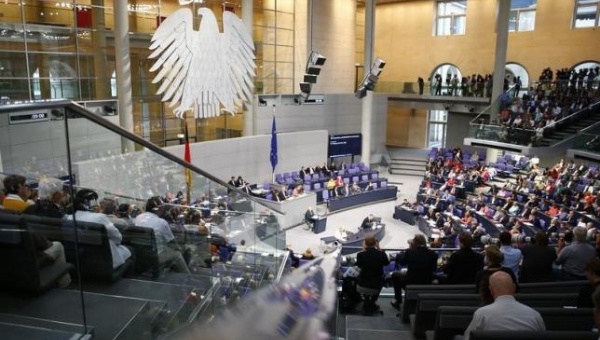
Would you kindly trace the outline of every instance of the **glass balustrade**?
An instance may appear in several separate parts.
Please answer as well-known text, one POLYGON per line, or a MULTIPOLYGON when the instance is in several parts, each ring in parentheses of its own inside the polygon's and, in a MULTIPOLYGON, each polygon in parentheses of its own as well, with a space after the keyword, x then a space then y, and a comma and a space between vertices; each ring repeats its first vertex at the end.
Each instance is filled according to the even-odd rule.
POLYGON ((187 324, 209 319, 242 300, 260 288, 278 280, 287 268, 286 240, 279 223, 283 215, 263 204, 260 199, 247 195, 196 167, 119 127, 119 116, 99 116, 74 103, 62 101, 0 106, 0 175, 9 195, 3 198, 0 214, 0 252, 2 256, 0 288, 0 333, 4 323, 11 323, 15 329, 5 329, 13 334, 34 334, 31 329, 44 328, 50 332, 40 338, 52 336, 51 332, 66 332, 78 336, 90 334, 99 339, 155 339, 187 324))

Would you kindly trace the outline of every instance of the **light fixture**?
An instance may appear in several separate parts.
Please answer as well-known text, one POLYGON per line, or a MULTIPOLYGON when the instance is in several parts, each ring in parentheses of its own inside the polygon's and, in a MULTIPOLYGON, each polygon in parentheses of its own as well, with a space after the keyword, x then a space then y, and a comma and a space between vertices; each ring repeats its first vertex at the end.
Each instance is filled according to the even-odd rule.
POLYGON ((355 90, 355 95, 358 99, 362 99, 366 96, 368 91, 373 91, 381 73, 386 64, 386 62, 380 58, 378 56, 371 65, 371 67, 367 74, 364 77, 362 81, 358 86, 356 92, 355 90))
POLYGON ((313 83, 313 84, 317 82, 317 75, 305 74, 303 78, 304 82, 307 83, 313 83))
POLYGON ((311 51, 308 57, 305 69, 305 73, 303 77, 303 81, 299 84, 300 88, 301 96, 306 99, 309 97, 312 89, 312 84, 317 83, 317 79, 321 72, 321 67, 326 63, 326 57, 319 53, 315 51, 311 51))

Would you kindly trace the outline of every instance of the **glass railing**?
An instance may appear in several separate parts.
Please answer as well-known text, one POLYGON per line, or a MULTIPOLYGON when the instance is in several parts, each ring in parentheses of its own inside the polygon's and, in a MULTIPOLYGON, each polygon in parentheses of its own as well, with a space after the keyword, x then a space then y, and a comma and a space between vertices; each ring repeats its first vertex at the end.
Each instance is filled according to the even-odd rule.
MULTIPOLYGON (((281 278, 288 262, 285 233, 280 226, 283 214, 211 175, 110 122, 114 117, 99 116, 74 103, 63 101, 0 106, 0 172, 7 196, 0 197, 0 273, 0 333, 25 334, 32 328, 48 326, 50 331, 65 331, 52 324, 68 324, 75 339, 89 333, 100 339, 155 339, 193 321, 212 317, 250 295, 259 288, 281 278), (2 329, 5 315, 10 319, 16 329, 2 329)), ((53 336, 50 332, 39 339, 53 336)))
POLYGON ((501 125, 497 123, 497 113, 506 108, 511 104, 513 96, 514 87, 497 99, 487 108, 483 111, 470 122, 469 132, 468 136, 472 138, 526 146, 539 146, 539 144, 545 136, 554 131, 559 130, 567 126, 571 123, 585 117, 589 116, 590 113, 600 109, 600 101, 597 100, 594 104, 575 112, 556 121, 552 126, 548 126, 540 130, 519 128, 505 124, 501 125), (495 115, 493 111, 496 110, 495 115))
POLYGON ((462 97, 472 97, 489 98, 489 89, 485 86, 473 86, 469 83, 464 85, 460 83, 455 87, 446 84, 445 82, 437 92, 434 84, 426 81, 423 84, 421 88, 418 82, 403 82, 379 81, 376 86, 375 92, 387 93, 417 94, 447 96, 462 97))

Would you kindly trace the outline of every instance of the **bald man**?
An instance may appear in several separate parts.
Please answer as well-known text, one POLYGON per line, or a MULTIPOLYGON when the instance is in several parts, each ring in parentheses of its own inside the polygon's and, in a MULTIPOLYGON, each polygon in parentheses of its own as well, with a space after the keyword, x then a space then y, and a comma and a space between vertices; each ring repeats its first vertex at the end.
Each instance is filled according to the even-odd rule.
POLYGON ((479 308, 474 314, 473 319, 465 332, 464 340, 468 340, 471 332, 478 330, 489 330, 491 331, 504 330, 545 331, 545 324, 540 314, 535 310, 516 301, 514 297, 516 287, 510 275, 505 272, 500 271, 490 275, 490 290, 494 300, 492 304, 479 308))

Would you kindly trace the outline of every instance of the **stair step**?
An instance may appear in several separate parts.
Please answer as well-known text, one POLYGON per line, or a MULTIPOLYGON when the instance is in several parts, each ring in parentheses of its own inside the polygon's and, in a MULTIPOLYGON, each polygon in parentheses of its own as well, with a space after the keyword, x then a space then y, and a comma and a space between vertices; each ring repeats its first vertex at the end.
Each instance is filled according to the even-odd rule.
POLYGON ((382 330, 366 329, 368 330, 360 329, 346 329, 346 340, 368 340, 372 339, 383 340, 412 340, 414 339, 410 331, 398 331, 382 330))
POLYGON ((418 163, 427 164, 427 160, 423 159, 416 159, 398 158, 391 158, 391 162, 394 163, 403 162, 418 163))
POLYGON ((389 169, 398 170, 402 170, 419 171, 424 172, 425 170, 425 168, 420 166, 416 166, 403 164, 401 165, 393 165, 389 166, 389 169))
POLYGON ((395 175, 412 176, 419 177, 423 177, 423 172, 419 173, 420 174, 414 173, 412 173, 404 171, 394 171, 390 170, 390 173, 395 175))
POLYGON ((395 317, 376 317, 357 315, 346 315, 346 329, 367 329, 380 330, 395 331, 406 330, 399 319, 395 317))

